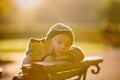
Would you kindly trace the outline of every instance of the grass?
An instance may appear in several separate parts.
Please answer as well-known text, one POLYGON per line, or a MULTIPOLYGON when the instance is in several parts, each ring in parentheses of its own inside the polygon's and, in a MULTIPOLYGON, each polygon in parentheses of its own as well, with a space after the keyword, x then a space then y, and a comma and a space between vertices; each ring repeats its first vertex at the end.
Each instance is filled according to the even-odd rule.
POLYGON ((82 51, 89 52, 101 52, 103 48, 103 44, 102 43, 98 43, 88 42, 76 42, 73 44, 77 45, 82 49, 84 50, 82 51))
MULTIPOLYGON (((8 39, 6 40, 1 40, 0 43, 0 52, 21 52, 25 51, 25 50, 27 46, 28 39, 8 39)), ((100 43, 95 43, 91 42, 93 43, 89 42, 76 42, 73 44, 80 46, 84 51, 89 52, 95 51, 100 52, 102 48, 102 44, 100 43)))
POLYGON ((25 51, 26 45, 27 47, 27 41, 29 40, 25 39, 8 39, 4 40, 0 40, 0 52, 18 52, 25 51))

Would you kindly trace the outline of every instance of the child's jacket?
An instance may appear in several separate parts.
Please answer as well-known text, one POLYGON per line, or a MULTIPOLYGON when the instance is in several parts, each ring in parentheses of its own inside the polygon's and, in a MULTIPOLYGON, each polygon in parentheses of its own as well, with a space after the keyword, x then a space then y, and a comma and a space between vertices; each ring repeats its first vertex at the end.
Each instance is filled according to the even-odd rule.
MULTIPOLYGON (((45 43, 45 39, 44 38, 39 40, 37 39, 30 39, 26 50, 26 56, 23 61, 23 64, 31 64, 32 62, 39 61, 43 61, 46 57, 50 55, 51 54, 46 53, 45 50, 46 52, 44 44, 45 43)), ((85 56, 83 52, 79 47, 75 46, 71 46, 67 54, 68 55, 72 56, 71 57, 71 60, 68 61, 79 61, 83 60, 83 59, 85 56)))

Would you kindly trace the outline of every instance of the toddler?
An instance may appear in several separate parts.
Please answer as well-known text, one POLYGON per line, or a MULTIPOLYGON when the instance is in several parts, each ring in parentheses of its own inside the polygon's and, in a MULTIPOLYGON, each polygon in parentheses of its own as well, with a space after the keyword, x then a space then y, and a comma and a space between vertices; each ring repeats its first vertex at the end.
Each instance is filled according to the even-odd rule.
POLYGON ((83 59, 85 56, 81 49, 79 47, 75 46, 73 46, 74 36, 74 34, 71 28, 70 27, 65 25, 61 23, 58 23, 56 24, 51 27, 46 35, 46 37, 41 39, 30 39, 26 53, 26 56, 23 61, 23 64, 29 64, 33 62, 40 61, 48 61, 46 62, 53 61, 79 61, 83 60, 83 59))

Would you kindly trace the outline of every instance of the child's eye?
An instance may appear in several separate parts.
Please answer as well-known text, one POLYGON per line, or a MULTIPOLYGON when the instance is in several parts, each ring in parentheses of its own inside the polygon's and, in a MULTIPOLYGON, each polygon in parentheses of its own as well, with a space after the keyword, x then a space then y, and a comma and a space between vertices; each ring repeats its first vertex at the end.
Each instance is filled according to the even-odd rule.
POLYGON ((57 42, 60 44, 63 42, 59 41, 57 42))

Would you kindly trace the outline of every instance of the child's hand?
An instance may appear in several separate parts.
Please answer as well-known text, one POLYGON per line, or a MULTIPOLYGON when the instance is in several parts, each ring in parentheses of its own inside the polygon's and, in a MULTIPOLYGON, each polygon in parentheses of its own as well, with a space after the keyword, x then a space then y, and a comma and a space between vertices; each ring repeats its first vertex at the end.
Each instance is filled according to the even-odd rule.
POLYGON ((54 61, 52 56, 47 56, 44 60, 44 61, 49 62, 50 61, 54 61))

